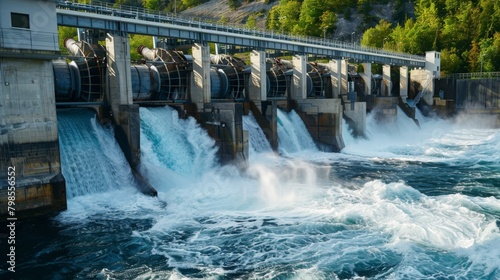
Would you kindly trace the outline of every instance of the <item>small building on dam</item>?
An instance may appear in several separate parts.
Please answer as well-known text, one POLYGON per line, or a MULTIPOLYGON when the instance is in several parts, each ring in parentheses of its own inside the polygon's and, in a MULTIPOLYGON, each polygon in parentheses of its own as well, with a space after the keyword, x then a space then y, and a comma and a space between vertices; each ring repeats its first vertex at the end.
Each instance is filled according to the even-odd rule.
POLYGON ((52 213, 66 209, 66 184, 61 168, 57 115, 57 108, 84 107, 94 109, 100 120, 113 125, 116 139, 138 180, 140 191, 154 196, 157 192, 136 171, 141 161, 139 107, 144 106, 172 106, 182 118, 194 117, 215 141, 219 148, 219 161, 245 167, 248 157, 248 132, 243 129, 242 116, 252 114, 275 151, 278 147, 277 110, 296 111, 319 147, 326 151, 337 152, 343 149, 342 127, 343 119, 357 136, 364 136, 366 129, 366 113, 374 113, 380 121, 393 122, 399 109, 414 120, 417 105, 448 115, 458 112, 496 115, 500 127, 500 78, 482 79, 440 78, 440 53, 432 50, 423 56, 393 53, 366 48, 347 43, 258 32, 193 21, 161 14, 152 15, 141 11, 52 0, 0 0, 0 206, 0 216, 22 217, 52 213), (211 54, 208 42, 250 48, 250 64, 230 54, 211 54), (77 39, 65 38, 64 45, 70 55, 62 56, 59 46, 58 26, 79 27, 87 36, 77 39), (153 47, 141 46, 136 50, 130 49, 129 34, 152 35, 153 47), (131 64, 130 53, 137 51, 143 58, 140 64, 131 64), (189 54, 175 49, 176 41, 189 45, 189 54), (382 64, 382 75, 372 73, 372 63, 382 64), (288 53, 292 59, 287 60, 274 55, 276 51, 288 53), (309 61, 313 57, 321 60, 309 61), (174 44, 160 44, 166 41, 174 44))

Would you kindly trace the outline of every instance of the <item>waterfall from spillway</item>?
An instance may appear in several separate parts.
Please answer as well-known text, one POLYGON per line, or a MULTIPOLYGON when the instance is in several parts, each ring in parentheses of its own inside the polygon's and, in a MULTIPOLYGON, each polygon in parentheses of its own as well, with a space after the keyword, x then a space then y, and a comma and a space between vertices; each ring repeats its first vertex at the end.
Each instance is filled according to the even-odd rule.
POLYGON ((132 186, 135 182, 129 166, 120 148, 115 139, 112 129, 104 128, 97 122, 95 112, 87 109, 67 109, 57 111, 59 137, 61 157, 62 172, 66 180, 67 192, 68 198, 96 193, 104 192, 109 190, 132 186))
POLYGON ((199 126, 194 118, 183 119, 179 119, 177 111, 169 106, 158 108, 140 108, 141 126, 141 137, 142 163, 148 165, 162 167, 186 176, 196 176, 204 173, 216 165, 216 156, 217 150, 214 146, 216 142, 199 126))
POLYGON ((307 129, 302 121, 300 117, 293 109, 290 113, 286 113, 278 109, 278 128, 279 152, 285 154, 294 153, 306 150, 312 151, 316 151, 318 150, 314 142, 307 129))
POLYGON ((247 130, 249 134, 249 149, 251 154, 254 153, 272 152, 272 149, 264 133, 258 124, 254 116, 251 113, 247 116, 243 116, 243 129, 247 130))

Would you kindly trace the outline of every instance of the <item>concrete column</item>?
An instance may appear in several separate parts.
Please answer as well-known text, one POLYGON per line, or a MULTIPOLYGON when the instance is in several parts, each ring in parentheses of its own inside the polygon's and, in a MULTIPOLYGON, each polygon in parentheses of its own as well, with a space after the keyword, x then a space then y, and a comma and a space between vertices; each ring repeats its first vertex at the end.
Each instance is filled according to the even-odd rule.
POLYGON ((211 102, 211 93, 210 70, 210 50, 208 46, 204 46, 199 44, 195 44, 192 48, 193 66, 193 71, 191 85, 191 101, 197 105, 198 111, 202 111, 204 107, 203 104, 211 102))
POLYGON ((408 97, 408 67, 406 66, 401 66, 400 69, 400 95, 401 99, 405 102, 407 97, 408 97))
POLYGON ((130 58, 130 45, 128 37, 107 34, 106 40, 108 80, 108 97, 114 114, 118 114, 119 109, 119 105, 133 105, 132 92, 130 58))
POLYGON ((346 117, 347 123, 353 130, 356 137, 362 137, 366 136, 366 102, 355 102, 353 105, 349 104, 344 107, 344 116, 346 117))
POLYGON ((332 90, 333 98, 335 99, 339 98, 341 85, 341 75, 340 77, 341 69, 341 65, 340 60, 330 60, 328 64, 328 68, 329 68, 332 74, 331 76, 332 90))
POLYGON ((332 77, 331 75, 332 80, 333 98, 338 98, 339 95, 343 95, 347 93, 348 89, 348 64, 347 60, 342 60, 339 59, 335 60, 330 60, 329 67, 332 72, 332 77))
POLYGON ((291 99, 296 100, 299 104, 303 100, 307 99, 307 57, 303 55, 295 55, 292 62, 294 67, 293 72, 293 89, 291 99))
POLYGON ((66 209, 66 194, 65 181, 62 175, 61 170, 54 88, 54 78, 51 60, 32 59, 26 53, 24 58, 0 58, 0 186, 0 217, 7 216, 8 190, 10 178, 15 177, 16 189, 15 201, 16 217, 32 216, 66 209))
POLYGON ((133 104, 132 94, 130 56, 130 45, 128 37, 116 35, 107 34, 106 40, 107 58, 107 88, 106 97, 111 107, 112 117, 115 124, 115 137, 131 166, 134 167, 138 165, 140 160, 140 129, 139 106, 133 104))
POLYGON ((361 77, 365 83, 365 88, 364 88, 366 96, 367 95, 371 95, 372 89, 372 64, 370 63, 362 63, 362 64, 364 71, 363 73, 359 73, 361 77))
POLYGON ((341 99, 308 99, 298 105, 298 112, 312 137, 321 147, 327 151, 331 151, 338 152, 345 147, 342 136, 342 108, 341 99))
POLYGON ((383 79, 381 89, 381 95, 384 96, 390 96, 392 91, 391 72, 391 66, 389 65, 383 65, 383 79))
POLYGON ((342 59, 341 62, 341 94, 347 94, 348 90, 348 60, 346 59, 342 59))
POLYGON ((258 109, 262 112, 262 101, 267 101, 267 86, 266 63, 266 53, 263 51, 255 51, 255 50, 250 53, 251 67, 251 78, 250 95, 249 93, 250 100, 254 102, 258 109))

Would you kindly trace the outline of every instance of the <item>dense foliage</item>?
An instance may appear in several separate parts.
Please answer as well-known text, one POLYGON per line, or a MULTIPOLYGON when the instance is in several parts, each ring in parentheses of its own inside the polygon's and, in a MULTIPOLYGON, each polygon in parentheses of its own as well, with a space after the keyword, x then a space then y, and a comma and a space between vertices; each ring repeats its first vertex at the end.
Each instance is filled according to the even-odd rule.
POLYGON ((428 50, 437 50, 442 52, 442 67, 444 71, 452 73, 461 72, 500 71, 500 2, 496 0, 478 0, 474 1, 466 0, 419 0, 415 6, 416 19, 407 19, 403 24, 392 25, 386 21, 382 21, 376 26, 367 30, 364 35, 361 44, 398 51, 417 54, 421 54, 428 50))

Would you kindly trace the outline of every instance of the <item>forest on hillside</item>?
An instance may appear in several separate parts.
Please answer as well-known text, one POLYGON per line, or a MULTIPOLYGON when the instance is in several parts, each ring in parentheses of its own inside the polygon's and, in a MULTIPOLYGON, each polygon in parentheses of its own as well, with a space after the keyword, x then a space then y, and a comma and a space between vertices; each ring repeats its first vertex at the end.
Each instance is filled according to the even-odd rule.
POLYGON ((354 10, 362 19, 362 24, 365 28, 361 41, 362 45, 381 48, 389 50, 415 54, 423 54, 427 51, 434 50, 441 51, 441 62, 443 71, 449 73, 489 71, 500 71, 500 1, 496 0, 419 0, 411 1, 414 7, 414 16, 405 12, 405 3, 409 1, 397 0, 391 2, 394 9, 392 18, 388 20, 381 20, 374 26, 373 21, 377 20, 372 13, 372 6, 378 4, 387 4, 392 1, 383 0, 281 0, 279 4, 270 10, 267 23, 269 28, 277 31, 282 30, 296 34, 320 36, 327 32, 333 32, 339 16, 350 19, 354 10))
MULTIPOLYGON (((500 71, 500 0, 494 0, 305 0, 278 0, 280 2, 267 12, 266 28, 278 32, 321 37, 335 32, 339 18, 349 21, 356 17, 361 17, 361 25, 356 27, 356 31, 363 34, 361 40, 362 45, 381 48, 389 50, 422 55, 425 51, 434 50, 440 51, 442 71, 449 73, 500 71), (372 12, 375 5, 385 5, 391 9, 391 17, 381 20, 372 12)), ((117 5, 126 5, 141 6, 148 9, 178 12, 203 3, 209 0, 100 0, 117 5)), ((234 9, 241 4, 252 0, 227 0, 230 8, 234 9)), ((251 28, 251 21, 256 19, 249 14, 247 26, 251 28)), ((91 2, 91 0, 79 0, 79 2, 91 2)))

